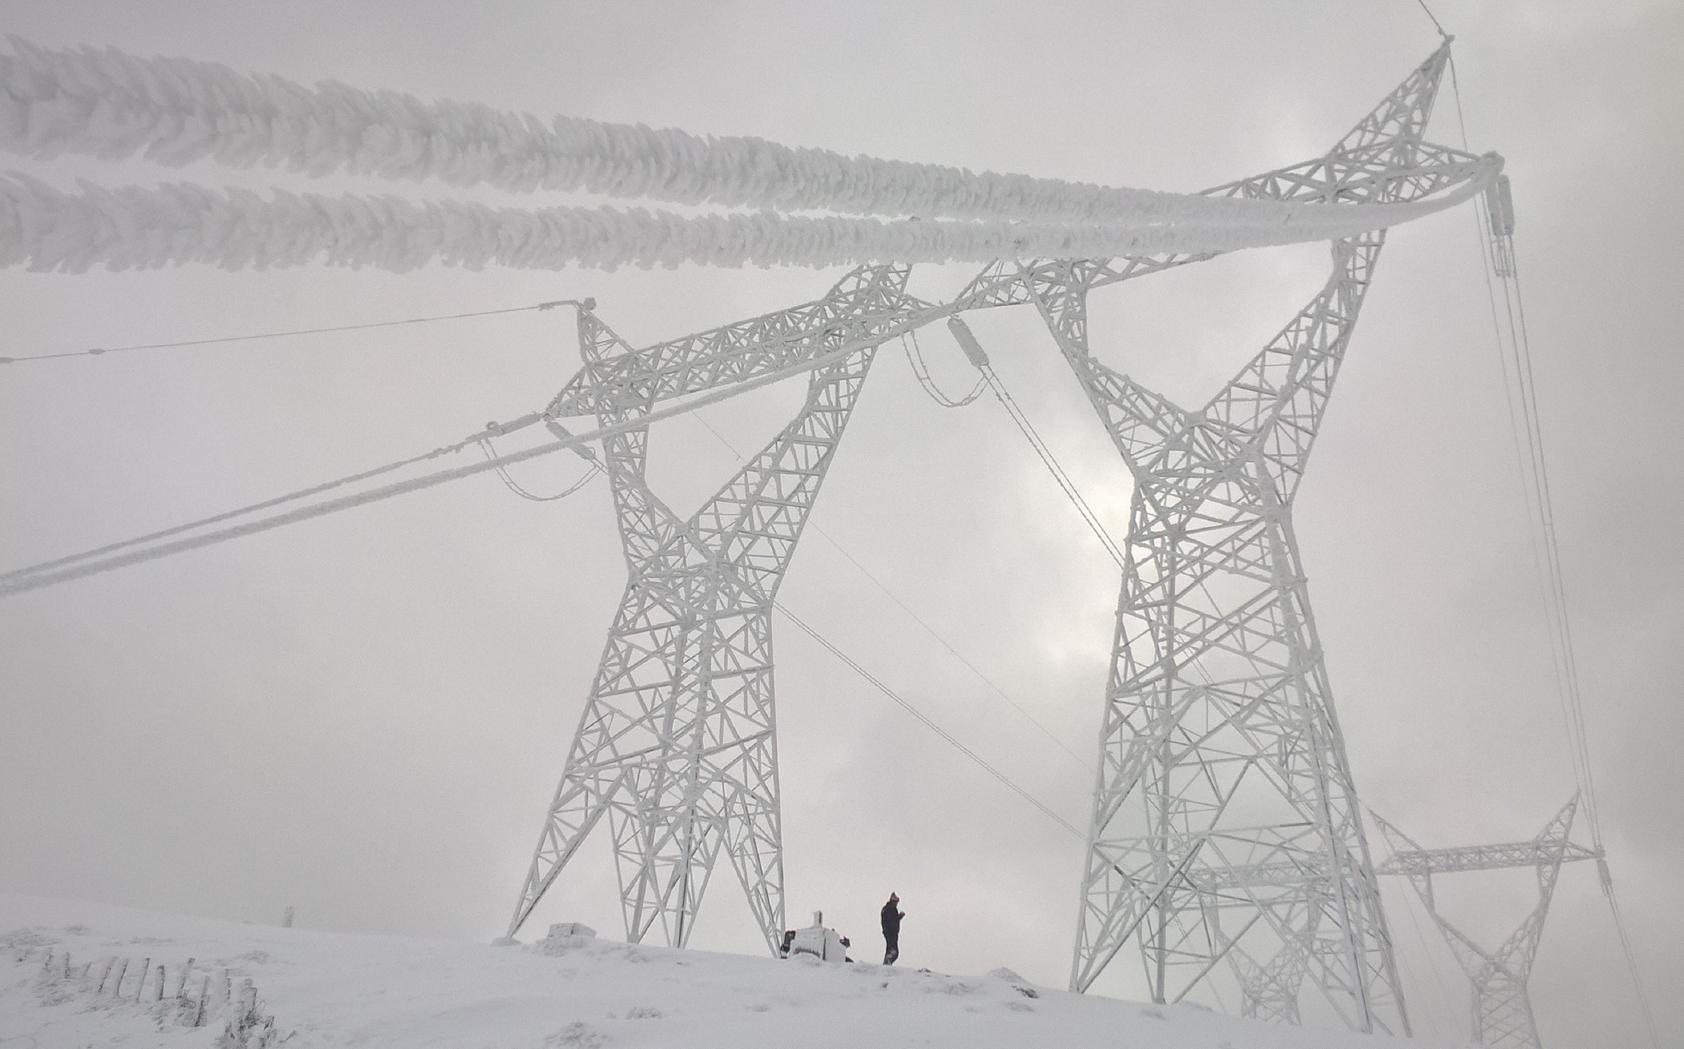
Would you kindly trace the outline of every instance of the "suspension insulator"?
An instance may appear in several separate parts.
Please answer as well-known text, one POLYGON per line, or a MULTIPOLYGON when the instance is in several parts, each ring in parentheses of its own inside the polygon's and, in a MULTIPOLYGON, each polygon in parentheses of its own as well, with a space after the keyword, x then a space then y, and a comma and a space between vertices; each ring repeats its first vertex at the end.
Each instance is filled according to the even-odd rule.
POLYGON ((1514 233, 1515 221, 1511 189, 1508 176, 1502 174, 1485 192, 1487 213, 1493 235, 1499 237, 1510 236, 1514 233))
POLYGON ((947 325, 969 361, 980 370, 988 368, 990 364, 989 359, 972 332, 962 319, 954 315, 947 321, 947 325))

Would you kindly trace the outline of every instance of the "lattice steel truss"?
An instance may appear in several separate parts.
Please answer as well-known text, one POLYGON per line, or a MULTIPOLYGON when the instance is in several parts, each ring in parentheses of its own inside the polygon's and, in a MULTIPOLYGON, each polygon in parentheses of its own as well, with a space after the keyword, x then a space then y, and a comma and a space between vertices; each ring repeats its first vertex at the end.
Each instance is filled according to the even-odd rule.
POLYGON ((671 344, 633 352, 586 309, 578 317, 584 372, 559 395, 551 413, 566 412, 569 401, 588 401, 604 427, 649 415, 657 398, 735 381, 736 371, 696 367, 694 346, 705 344, 741 362, 772 343, 796 341, 836 359, 811 374, 807 399, 793 421, 688 520, 680 519, 649 490, 644 480, 648 428, 631 429, 607 438, 603 447, 630 578, 510 927, 512 936, 603 814, 609 814, 628 941, 639 942, 657 922, 670 945, 686 944, 714 865, 722 850, 734 868, 769 948, 775 952, 785 922, 770 617, 776 593, 889 320, 905 310, 908 266, 882 265, 858 269, 820 302, 689 340, 676 352, 671 344))
MULTIPOLYGON (((1093 359, 1087 345, 1085 300, 1095 269, 1083 263, 1053 263, 1023 271, 1037 304, 1133 474, 1136 483, 1072 972, 1072 988, 1088 988, 1128 940, 1137 935, 1154 999, 1178 1000, 1225 963, 1240 984, 1243 1015, 1299 1022, 1299 988, 1308 977, 1349 1027, 1407 1033, 1407 1015, 1291 522, 1292 504, 1384 239, 1376 234, 1335 243, 1330 281, 1282 332, 1200 411, 1182 409, 1093 359)), ((1441 167, 1466 156, 1420 142, 1449 53, 1442 47, 1323 158, 1210 191, 1266 199, 1411 200, 1436 184, 1417 164, 1441 167)))
MULTIPOLYGON (((1308 974, 1356 1029, 1408 1030, 1291 530, 1289 507, 1382 241, 1380 233, 1334 245, 1334 273, 1323 293, 1202 413, 1184 412, 1100 364, 1088 354, 1085 303, 1090 289, 1213 257, 1211 253, 988 266, 950 303, 926 303, 906 294, 907 266, 862 266, 819 302, 634 351, 585 310, 579 319, 585 366, 550 405, 546 422, 592 413, 606 427, 648 416, 657 401, 812 371, 808 401, 794 421, 693 518, 680 522, 643 484, 644 427, 604 442, 631 577, 509 930, 515 933, 604 812, 610 816, 628 939, 638 941, 659 923, 669 944, 685 943, 716 858, 729 855, 771 950, 783 915, 769 610, 877 345, 966 309, 1035 304, 1138 479, 1115 665, 1107 697, 1103 756, 1072 986, 1083 990, 1137 929, 1163 999, 1169 969, 1196 966, 1195 984, 1225 960, 1241 976, 1246 1014, 1297 1019, 1297 987, 1308 974), (1146 824, 1125 832, 1121 815, 1130 796, 1146 824)), ((1420 141, 1449 51, 1436 53, 1324 157, 1209 190, 1210 194, 1350 205, 1419 199, 1479 176, 1482 158, 1420 141)))
POLYGON ((1380 874, 1406 876, 1425 905, 1472 983, 1472 1037, 1477 1044, 1505 1049, 1540 1049, 1541 1045, 1526 985, 1562 863, 1595 859, 1605 880, 1607 876, 1601 852, 1572 843, 1569 838, 1579 799, 1576 795, 1531 841, 1494 845, 1426 850, 1378 816, 1374 817, 1392 850, 1392 856, 1377 869, 1380 874), (1488 952, 1439 913, 1433 893, 1432 875, 1528 867, 1536 870, 1540 898, 1535 908, 1517 930, 1498 948, 1488 952))

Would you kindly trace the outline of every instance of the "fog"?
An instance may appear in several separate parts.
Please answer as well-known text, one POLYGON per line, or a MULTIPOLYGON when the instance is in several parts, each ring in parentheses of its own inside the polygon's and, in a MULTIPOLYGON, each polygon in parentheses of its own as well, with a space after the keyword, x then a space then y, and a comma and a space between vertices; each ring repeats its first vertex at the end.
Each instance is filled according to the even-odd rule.
MULTIPOLYGON (((292 905, 303 927, 488 940, 504 931, 626 578, 607 488, 599 479, 560 503, 527 503, 485 476, 181 556, 0 600, 0 890, 273 923, 292 905)), ((495 106, 1119 186, 1191 191, 1320 154, 1438 45, 1416 3, 1167 4, 597 4, 153 3, 0 0, 0 28, 44 46, 95 44, 495 106)), ((1684 164, 1677 4, 1442 1, 1471 148, 1505 155, 1561 549, 1610 862, 1664 1041, 1684 1038, 1681 780, 1684 462, 1678 455, 1684 222, 1669 185, 1684 164)), ((1575 791, 1472 209, 1463 207, 1392 231, 1296 505, 1296 531, 1361 799, 1427 847, 1530 839, 1575 791)), ((1064 818, 1085 826, 1119 573, 996 402, 938 408, 892 345, 876 363, 781 594, 782 602, 1064 818)), ((556 310, 334 335, 0 364, 0 570, 149 532, 421 452, 544 405, 580 363, 569 313, 556 310)), ((1066 984, 1083 845, 858 679, 786 622, 775 620, 787 900, 792 921, 815 909, 871 953, 882 898, 903 897, 902 964, 973 973, 1003 965, 1053 987, 1066 984)), ((371 271, 315 267, 236 273, 188 268, 77 275, 0 271, 1 357, 334 326, 596 297, 599 317, 637 346, 817 298, 843 270, 371 271)), ((1091 338, 1098 357, 1184 404, 1203 401, 1322 285, 1326 246, 1254 250, 1094 293, 1091 338)), ((1592 864, 1564 867, 1531 986, 1543 1039, 1557 1047, 1643 1044, 1634 996, 1592 864)), ((1038 317, 1023 309, 971 315, 999 373, 1115 535, 1127 526, 1129 478, 1038 317)), ((799 379, 653 428, 650 482, 686 514, 733 472, 735 455, 779 430, 800 396, 799 379)), ((214 185, 446 196, 446 187, 226 169, 7 157, 6 166, 64 188, 188 179, 214 185)), ((1451 1038, 1466 1032, 1466 980, 1403 883, 1386 896, 1416 1031, 1451 1038)), ((598 829, 527 926, 572 919, 622 934, 606 830, 598 829)), ((1533 905, 1530 877, 1443 877, 1443 909, 1495 946, 1533 905)), ((690 945, 746 953, 763 949, 734 879, 718 871, 690 945)), ((937 383, 961 393, 975 376, 939 325, 923 341, 937 383)), ((516 470, 522 485, 548 494, 580 476, 578 459, 554 455, 516 470)), ((911 290, 927 298, 952 294, 970 267, 920 267, 911 290)), ((1094 990, 1126 997, 1145 993, 1129 947, 1094 990)), ((1428 138, 1458 146, 1457 99, 1446 84, 1428 138)), ((462 198, 528 208, 543 200, 477 188, 462 198)))

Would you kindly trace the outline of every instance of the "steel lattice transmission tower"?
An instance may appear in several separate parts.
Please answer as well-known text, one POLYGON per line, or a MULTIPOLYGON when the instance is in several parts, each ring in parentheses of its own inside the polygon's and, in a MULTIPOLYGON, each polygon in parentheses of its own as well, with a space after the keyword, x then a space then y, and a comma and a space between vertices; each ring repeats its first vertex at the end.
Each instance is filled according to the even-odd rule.
POLYGON ((790 361, 829 355, 835 361, 811 373, 807 398, 795 418, 690 519, 679 519, 645 484, 647 425, 607 437, 603 447, 630 578, 509 930, 512 937, 602 815, 609 816, 628 941, 639 943, 658 922, 668 945, 685 945, 718 856, 728 856, 770 949, 775 950, 785 922, 770 617, 776 593, 879 344, 897 332, 909 266, 883 265, 858 269, 819 302, 639 351, 630 349, 586 309, 578 320, 585 367, 549 407, 550 419, 592 410, 604 427, 646 417, 658 400, 775 373, 790 361))
POLYGON ((1541 1045, 1527 989, 1527 983, 1562 862, 1596 860, 1604 880, 1608 877, 1601 852, 1572 843, 1569 838, 1579 799, 1576 795, 1531 841, 1494 845, 1426 850, 1378 816, 1374 817, 1392 849, 1392 856, 1378 868, 1378 873, 1406 876, 1419 895, 1472 983, 1472 1037, 1477 1044, 1505 1049, 1540 1049, 1541 1045), (1498 949, 1487 951, 1441 915, 1434 899, 1432 875, 1518 868, 1535 868, 1540 901, 1519 928, 1498 949))
MULTIPOLYGON (((1287 509, 1384 234, 1338 243, 1329 287, 1204 414, 1184 413, 1111 371, 1087 353, 1085 299, 1091 289, 1213 257, 1214 253, 990 264, 953 301, 929 304, 906 293, 908 265, 862 266, 817 302, 634 351, 585 310, 579 318, 584 367, 550 405, 544 421, 593 414, 604 428, 634 424, 671 399, 813 371, 808 400, 793 422, 692 518, 679 521, 643 483, 646 426, 615 433, 603 446, 631 577, 509 930, 513 936, 604 813, 610 818, 628 940, 638 942, 659 922, 669 944, 685 944, 718 854, 729 855, 771 950, 784 924, 770 624, 774 596, 877 347, 889 339, 972 309, 1036 304, 1139 480, 1116 666, 1105 719, 1106 744, 1073 985, 1084 990, 1138 926, 1154 931, 1161 968, 1197 962, 1196 982, 1224 959, 1247 979, 1246 1013, 1296 1019, 1296 985, 1310 973, 1354 1028, 1404 1028, 1390 950, 1308 611, 1287 509), (1117 817, 1131 792, 1169 820, 1170 834, 1123 839, 1117 817), (1265 954, 1247 933, 1261 922, 1277 948, 1265 954), (1245 788, 1276 800, 1274 810, 1235 796, 1245 788), (1139 652, 1143 629, 1164 648, 1150 659, 1139 652), (1188 685, 1187 666, 1200 665, 1212 683, 1188 685), (1215 804, 1188 784, 1220 784, 1215 804)), ((1419 199, 1483 175, 1489 160, 1420 141, 1448 51, 1442 48, 1327 156, 1208 191, 1214 195, 1358 205, 1419 199)))
MULTIPOLYGON (((1382 245, 1383 232, 1334 243, 1332 273, 1324 289, 1202 410, 1185 410, 1099 363, 1088 351, 1085 300, 1094 269, 1079 263, 1048 264, 1026 273, 1044 317, 1133 474, 1135 488, 1072 973, 1072 988, 1085 991, 1131 937, 1137 937, 1155 1000, 1177 1000, 1225 964, 1240 983, 1243 1015, 1299 1022, 1299 990, 1307 978, 1354 1030, 1408 1032, 1407 1015, 1291 521, 1293 501, 1382 245)), ((1321 159, 1210 191, 1245 197, 1377 202, 1413 199, 1438 187, 1438 176, 1411 174, 1469 157, 1421 141, 1448 57, 1448 42, 1321 159)))

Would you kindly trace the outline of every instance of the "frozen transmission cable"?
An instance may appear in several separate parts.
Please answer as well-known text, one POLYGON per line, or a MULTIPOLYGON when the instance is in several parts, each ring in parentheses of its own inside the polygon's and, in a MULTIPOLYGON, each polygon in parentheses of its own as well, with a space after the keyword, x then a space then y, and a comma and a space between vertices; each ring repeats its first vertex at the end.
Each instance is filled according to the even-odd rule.
POLYGON ((1125 555, 1040 436, 991 366, 991 362, 970 329, 961 318, 955 316, 948 319, 948 326, 969 360, 981 373, 983 378, 1060 487, 1107 552, 1120 568, 1126 565, 1125 555))
POLYGON ((1194 219, 1272 225, 1293 209, 1277 201, 1200 197, 880 159, 809 148, 795 149, 751 137, 718 137, 562 116, 549 121, 452 101, 429 102, 393 91, 367 91, 332 81, 313 88, 272 75, 248 76, 218 64, 173 57, 140 58, 113 48, 46 49, 12 36, 13 55, 0 54, 0 91, 9 111, 0 124, 0 149, 35 157, 81 154, 114 160, 137 156, 172 167, 205 160, 236 167, 281 167, 313 178, 342 173, 398 180, 436 179, 455 187, 486 185, 515 192, 572 191, 681 204, 779 211, 830 211, 845 214, 1100 224, 1194 219))

